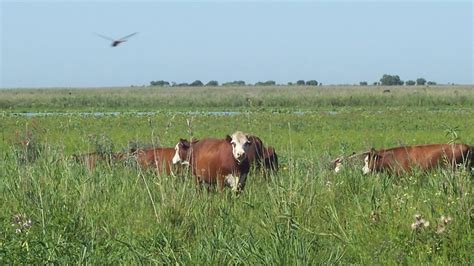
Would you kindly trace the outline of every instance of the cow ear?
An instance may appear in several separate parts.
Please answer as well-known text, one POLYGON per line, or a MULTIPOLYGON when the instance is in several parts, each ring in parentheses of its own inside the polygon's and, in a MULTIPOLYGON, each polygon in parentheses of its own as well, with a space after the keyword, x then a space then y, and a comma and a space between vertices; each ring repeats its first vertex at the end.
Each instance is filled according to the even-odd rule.
POLYGON ((248 144, 252 144, 253 140, 253 137, 249 135, 246 135, 246 136, 248 143, 248 144))
POLYGON ((184 141, 186 142, 183 142, 183 146, 186 148, 189 148, 190 147, 190 143, 188 141, 184 141))
POLYGON ((179 143, 184 147, 188 148, 190 145, 189 141, 188 141, 185 139, 180 139, 180 142, 179 143))
POLYGON ((232 138, 228 135, 226 135, 226 141, 230 143, 232 140, 232 138))

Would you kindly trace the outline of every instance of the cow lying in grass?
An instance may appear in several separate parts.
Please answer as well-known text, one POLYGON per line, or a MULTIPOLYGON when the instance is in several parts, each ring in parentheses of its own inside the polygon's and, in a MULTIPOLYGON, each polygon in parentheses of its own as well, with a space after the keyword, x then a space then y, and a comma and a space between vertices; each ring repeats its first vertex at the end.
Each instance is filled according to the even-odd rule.
POLYGON ((400 147, 378 150, 373 149, 366 154, 364 162, 363 173, 366 174, 373 172, 388 172, 400 175, 406 172, 410 172, 415 168, 423 171, 427 171, 440 166, 448 167, 453 169, 458 165, 462 165, 471 169, 473 162, 473 148, 465 144, 430 144, 428 145, 423 145, 400 147))
POLYGON ((364 174, 376 172, 386 172, 398 175, 418 169, 422 171, 428 171, 439 166, 454 168, 458 165, 462 165, 468 168, 473 166, 473 148, 465 144, 430 144, 424 145, 405 146, 379 150, 371 149, 370 151, 351 155, 347 157, 339 157, 331 162, 332 169, 337 173, 341 171, 346 164, 359 165, 362 169, 364 174))

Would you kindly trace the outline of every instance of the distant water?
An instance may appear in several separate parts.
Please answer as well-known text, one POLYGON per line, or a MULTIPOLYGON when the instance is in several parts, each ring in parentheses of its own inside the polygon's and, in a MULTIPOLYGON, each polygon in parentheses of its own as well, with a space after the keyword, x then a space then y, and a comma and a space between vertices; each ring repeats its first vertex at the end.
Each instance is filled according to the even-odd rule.
MULTIPOLYGON (((128 116, 150 116, 160 114, 160 112, 69 112, 33 112, 11 113, 5 112, 2 116, 12 116, 33 117, 37 117, 60 116, 83 116, 85 117, 90 116, 94 117, 111 116, 117 116, 121 115, 128 116)), ((217 111, 211 112, 175 112, 179 114, 199 115, 222 116, 233 116, 242 114, 242 112, 235 112, 225 111, 221 112, 217 111)))
MULTIPOLYGON (((0 116, 13 116, 28 117, 69 116, 97 117, 110 116, 151 116, 161 114, 164 112, 16 112, 12 113, 6 112, 2 112, 0 116)), ((198 116, 235 116, 239 115, 248 114, 247 112, 231 111, 205 111, 201 112, 169 112, 169 114, 178 114, 198 116)), ((315 113, 321 113, 331 115, 336 115, 339 113, 336 111, 325 111, 321 112, 311 111, 296 111, 288 113, 300 116, 315 113)), ((276 111, 274 114, 278 114, 276 111)))

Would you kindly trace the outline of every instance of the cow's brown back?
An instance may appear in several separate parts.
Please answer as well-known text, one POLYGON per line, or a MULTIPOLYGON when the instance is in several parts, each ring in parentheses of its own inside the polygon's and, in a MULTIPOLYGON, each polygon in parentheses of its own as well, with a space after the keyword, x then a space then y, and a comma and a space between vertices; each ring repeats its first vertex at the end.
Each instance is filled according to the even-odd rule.
POLYGON ((135 151, 137 162, 141 167, 146 168, 155 168, 158 173, 164 173, 169 175, 172 171, 172 159, 175 152, 175 148, 155 148, 151 149, 139 149, 135 151))

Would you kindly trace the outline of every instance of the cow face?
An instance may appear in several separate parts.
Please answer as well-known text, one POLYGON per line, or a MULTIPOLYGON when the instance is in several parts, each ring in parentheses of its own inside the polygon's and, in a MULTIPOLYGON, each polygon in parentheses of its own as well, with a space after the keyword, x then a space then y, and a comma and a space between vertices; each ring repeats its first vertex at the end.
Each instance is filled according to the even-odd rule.
POLYGON ((236 132, 230 136, 228 135, 226 139, 232 146, 232 152, 235 159, 239 164, 247 158, 247 153, 251 142, 248 136, 243 133, 239 131, 236 132))
POLYGON ((180 141, 176 144, 175 149, 175 154, 172 160, 172 163, 175 164, 181 163, 182 164, 189 164, 188 157, 188 153, 190 146, 190 142, 185 139, 180 139, 180 141))
POLYGON ((332 169, 336 172, 334 173, 338 173, 342 170, 343 164, 343 158, 339 157, 337 158, 331 162, 331 165, 332 169))
POLYGON ((376 168, 377 162, 379 162, 381 158, 381 156, 372 148, 370 152, 365 156, 364 162, 364 166, 362 170, 363 172, 363 174, 368 174, 375 170, 376 168))
POLYGON ((364 160, 364 166, 362 170, 363 172, 363 174, 369 174, 371 172, 371 168, 369 167, 370 155, 367 155, 364 160))

